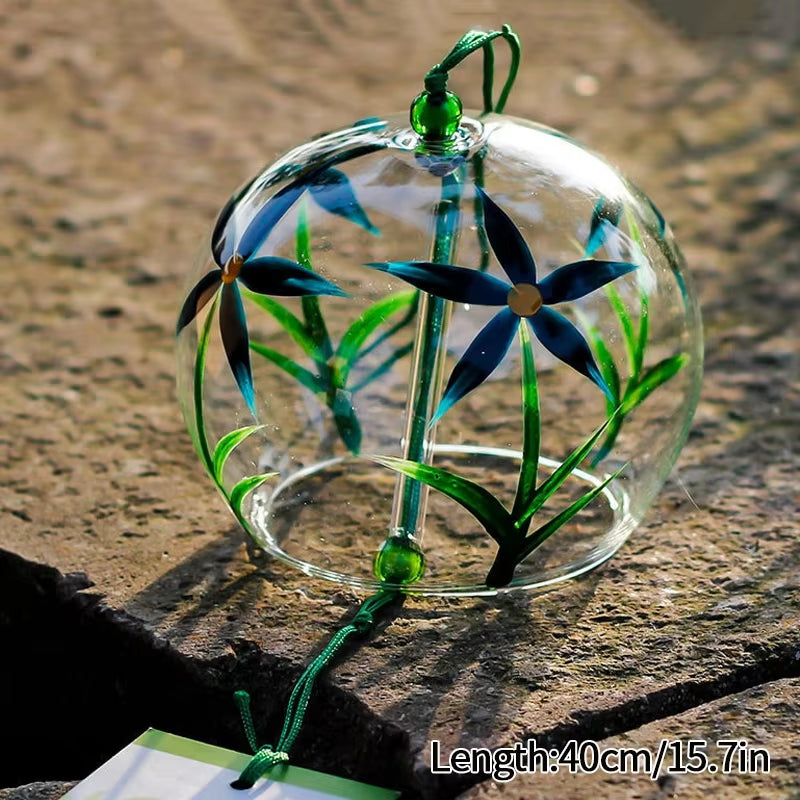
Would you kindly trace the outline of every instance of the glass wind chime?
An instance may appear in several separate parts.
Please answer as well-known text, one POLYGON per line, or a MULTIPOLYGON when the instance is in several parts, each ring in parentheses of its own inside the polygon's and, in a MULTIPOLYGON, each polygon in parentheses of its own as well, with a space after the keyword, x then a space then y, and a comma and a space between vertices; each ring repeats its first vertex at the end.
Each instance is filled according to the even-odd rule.
POLYGON ((684 444, 699 392, 703 350, 699 310, 671 231, 650 199, 602 159, 559 131, 502 113, 517 71, 520 43, 507 25, 500 32, 469 31, 428 75, 408 114, 371 117, 292 149, 248 182, 221 209, 206 256, 197 266, 177 324, 180 399, 194 447, 239 522, 261 548, 310 575, 389 595, 489 595, 519 589, 540 590, 588 571, 611 557, 643 518, 684 444), (484 111, 462 116, 461 99, 446 88, 449 70, 479 48, 484 54, 484 111), (492 102, 493 41, 499 37, 511 46, 511 71, 497 102, 492 102))

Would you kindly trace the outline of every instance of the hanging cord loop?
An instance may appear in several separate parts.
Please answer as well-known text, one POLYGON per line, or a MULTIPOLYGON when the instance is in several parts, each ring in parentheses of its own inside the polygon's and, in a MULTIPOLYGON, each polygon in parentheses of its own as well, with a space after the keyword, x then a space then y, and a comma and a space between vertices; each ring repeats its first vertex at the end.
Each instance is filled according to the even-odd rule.
POLYGON ((398 597, 397 591, 381 590, 365 601, 348 625, 336 632, 329 643, 305 670, 295 685, 290 697, 282 730, 276 745, 265 744, 259 747, 250 708, 250 699, 247 691, 237 691, 234 695, 234 700, 239 710, 248 743, 254 754, 236 781, 230 785, 236 789, 249 789, 263 775, 278 764, 289 762, 289 751, 300 732, 316 678, 351 636, 367 634, 374 626, 377 613, 398 597))
POLYGON ((521 45, 518 37, 509 24, 505 24, 500 31, 487 31, 471 30, 464 34, 444 59, 430 70, 425 77, 425 89, 432 94, 441 94, 446 88, 449 72, 469 55, 479 49, 484 49, 484 76, 483 87, 484 113, 495 111, 501 114, 517 76, 521 55, 521 45), (492 97, 494 78, 494 53, 492 41, 501 37, 506 40, 511 51, 511 62, 509 66, 509 73, 497 104, 493 104, 492 97))
POLYGON ((521 45, 517 35, 507 23, 500 31, 485 31, 470 30, 462 37, 444 59, 429 70, 424 79, 424 91, 416 97, 411 106, 411 121, 413 129, 427 142, 443 142, 451 138, 460 124, 462 109, 461 100, 456 94, 447 90, 449 72, 469 55, 479 49, 484 50, 483 83, 483 98, 484 112, 502 112, 517 75, 521 56, 521 45), (508 44, 511 51, 511 58, 508 76, 496 104, 492 100, 495 66, 493 40, 503 38, 508 44))

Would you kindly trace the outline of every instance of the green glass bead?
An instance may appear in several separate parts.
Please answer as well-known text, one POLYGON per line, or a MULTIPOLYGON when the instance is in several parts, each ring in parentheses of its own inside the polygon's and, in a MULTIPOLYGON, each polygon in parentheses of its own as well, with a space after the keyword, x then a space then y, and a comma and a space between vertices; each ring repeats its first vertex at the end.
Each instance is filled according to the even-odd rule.
POLYGON ((418 581, 424 573, 424 556, 420 547, 416 540, 412 536, 396 535, 388 538, 377 553, 374 562, 374 573, 378 579, 384 582, 396 584, 409 584, 418 581))
POLYGON ((432 94, 427 91, 423 91, 414 100, 411 105, 410 118, 413 129, 427 141, 445 141, 450 139, 458 129, 462 118, 462 104, 460 98, 454 92, 446 91, 440 95, 432 94))

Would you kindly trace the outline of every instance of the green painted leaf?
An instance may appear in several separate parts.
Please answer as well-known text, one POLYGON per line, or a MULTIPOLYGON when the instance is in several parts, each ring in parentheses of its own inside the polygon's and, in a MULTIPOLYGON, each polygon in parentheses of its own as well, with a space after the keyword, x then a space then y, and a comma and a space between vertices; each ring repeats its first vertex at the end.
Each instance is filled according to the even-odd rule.
POLYGON ((599 449, 593 456, 591 462, 592 467, 596 467, 609 454, 615 443, 624 419, 622 412, 610 417, 608 428, 607 427, 603 441, 599 449))
POLYGON ((649 336, 649 302, 646 294, 642 292, 640 298, 641 302, 640 307, 639 328, 634 363, 634 370, 633 377, 638 381, 641 375, 649 336))
POLYGON ((219 299, 217 294, 209 308, 206 318, 199 334, 195 359, 193 382, 193 392, 196 438, 193 442, 205 465, 210 474, 214 476, 213 461, 209 447, 207 433, 205 429, 203 406, 203 387, 207 354, 211 326, 219 299))
POLYGON ((611 393, 611 398, 605 398, 609 415, 613 413, 620 403, 621 393, 621 383, 619 373, 614 359, 597 327, 590 324, 587 318, 576 309, 579 318, 595 353, 597 362, 602 376, 611 393))
POLYGON ((517 563, 520 563, 554 533, 575 516, 584 508, 599 494, 626 468, 623 466, 603 482, 578 499, 525 539, 524 545, 517 554, 517 563))
POLYGON ((609 415, 613 413, 621 402, 621 383, 618 369, 613 357, 597 327, 592 324, 588 316, 581 311, 576 305, 573 310, 593 349, 602 376, 612 396, 606 398, 607 409, 609 415))
POLYGON ((607 284, 605 290, 608 298, 619 320, 625 344, 629 368, 631 375, 633 375, 635 370, 637 343, 636 333, 634 327, 633 321, 627 311, 620 295, 616 288, 612 284, 607 284))
POLYGON ((281 326, 302 349, 308 355, 317 363, 326 361, 321 351, 317 346, 306 330, 304 323, 295 315, 280 303, 270 297, 250 291, 242 287, 244 297, 272 315, 281 326))
POLYGON ((682 352, 663 360, 645 371, 639 383, 628 392, 623 402, 621 409, 623 414, 627 414, 640 404, 657 388, 678 373, 688 361, 688 356, 682 352))
POLYGON ((392 315, 409 306, 415 301, 418 293, 414 290, 394 294, 380 300, 365 310, 343 335, 336 352, 337 362, 341 364, 340 370, 342 385, 345 384, 351 367, 360 349, 372 333, 392 315))
POLYGON ((301 306, 309 332, 319 351, 322 355, 320 363, 326 362, 333 354, 333 348, 321 310, 319 300, 317 296, 301 296, 301 306))
POLYGON ((397 472, 426 484, 453 499, 473 515, 493 538, 501 545, 512 535, 510 515, 494 496, 478 484, 448 471, 411 461, 387 456, 370 456, 371 459, 397 472))
POLYGON ((215 448, 213 455, 213 475, 218 484, 222 484, 224 468, 228 458, 234 449, 243 441, 256 431, 262 429, 265 425, 251 425, 235 430, 227 434, 220 439, 215 448))
POLYGON ((270 361, 283 370, 300 383, 316 394, 326 392, 326 387, 319 377, 282 354, 256 342, 250 341, 250 347, 254 352, 270 361))
POLYGON ((413 341, 396 349, 395 352, 358 382, 350 387, 350 392, 354 394, 367 386, 389 371, 393 365, 411 352, 413 348, 413 341))
POLYGON ((540 450, 540 415, 538 385, 533 352, 528 326, 523 324, 519 326, 519 333, 522 357, 522 398, 523 432, 522 455, 516 493, 511 517, 516 518, 521 510, 529 506, 536 491, 540 450))
POLYGON ((333 401, 330 405, 337 429, 344 443, 352 453, 357 455, 360 451, 362 438, 362 430, 352 403, 352 393, 341 389, 337 389, 333 401))
POLYGON ((366 346, 360 349, 353 362, 357 363, 367 356, 395 334, 407 326, 415 317, 418 309, 420 296, 421 292, 417 289, 414 293, 414 298, 407 308, 405 312, 398 321, 387 327, 381 334, 377 336, 366 346))
MULTIPOLYGON (((305 328, 314 344, 321 354, 321 358, 315 359, 322 363, 327 362, 333 354, 333 348, 321 310, 318 298, 314 296, 302 296, 301 305, 306 322, 305 328)), ((297 262, 308 269, 313 271, 313 266, 311 258, 311 240, 307 214, 307 206, 304 199, 299 206, 299 211, 296 235, 296 250, 297 262)))
POLYGON ((630 233, 632 239, 639 247, 644 254, 645 248, 638 225, 630 207, 626 205, 625 210, 625 217, 630 233))
MULTIPOLYGON (((638 382, 643 366, 649 334, 649 304, 647 295, 643 290, 640 295, 640 305, 639 326, 631 378, 631 383, 634 384, 638 382)), ((632 240, 639 248, 643 255, 645 252, 645 245, 642 239, 640 229, 630 208, 626 207, 626 219, 632 240)))
POLYGON ((610 420, 617 418, 617 413, 605 421, 584 443, 574 450, 570 454, 538 488, 529 506, 515 520, 514 525, 518 529, 540 509, 544 504, 564 483, 584 459, 608 427, 610 420))
POLYGON ((599 366, 604 379, 611 392, 611 398, 606 398, 607 403, 607 407, 609 414, 614 412, 620 403, 621 385, 620 376, 612 355, 606 345, 599 332, 594 331, 598 334, 592 339, 598 359, 599 366))
POLYGON ((362 432, 360 424, 352 408, 349 413, 343 414, 334 414, 334 420, 338 432, 342 440, 349 451, 355 455, 360 453, 362 438, 362 432))
POLYGON ((229 502, 235 513, 240 520, 244 520, 241 507, 245 498, 249 493, 268 480, 279 473, 273 472, 248 477, 241 480, 232 488, 229 497, 229 502))

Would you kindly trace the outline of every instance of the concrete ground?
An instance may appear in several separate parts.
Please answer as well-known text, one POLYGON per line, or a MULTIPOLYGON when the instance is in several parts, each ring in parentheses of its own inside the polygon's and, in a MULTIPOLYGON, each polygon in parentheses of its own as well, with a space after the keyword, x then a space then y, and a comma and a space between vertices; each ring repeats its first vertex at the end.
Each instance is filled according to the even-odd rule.
MULTIPOLYGON (((641 527, 612 562, 586 579, 540 598, 518 595, 496 600, 411 600, 320 683, 293 755, 297 764, 402 788, 408 798, 747 798, 800 797, 800 542, 798 535, 800 444, 800 114, 800 54, 779 31, 769 39, 728 26, 729 35, 696 35, 634 0, 382 2, 375 0, 299 0, 266 4, 252 0, 127 0, 123 3, 11 0, 0 9, 0 333, 0 783, 2 799, 57 796, 150 725, 237 749, 246 749, 230 693, 249 688, 265 740, 275 735, 290 688, 309 659, 352 612, 356 595, 247 552, 245 542, 194 455, 174 398, 173 329, 188 266, 229 192, 288 146, 358 118, 407 107, 428 67, 469 27, 512 23, 523 39, 525 59, 508 111, 559 128, 603 153, 654 196, 676 232, 700 292, 706 330, 706 377, 693 431, 672 478, 641 527), (658 748, 659 741, 739 739, 769 752, 771 770, 693 775, 526 775, 504 785, 487 776, 432 775, 427 745, 503 747, 530 738, 555 749, 574 739, 611 747, 658 748)), ((478 60, 460 70, 456 87, 474 106, 480 103, 478 60)))

